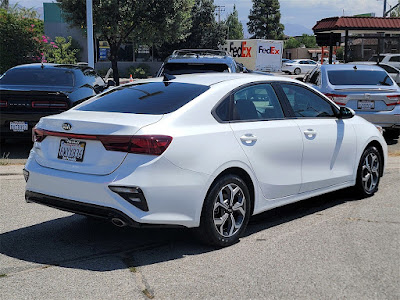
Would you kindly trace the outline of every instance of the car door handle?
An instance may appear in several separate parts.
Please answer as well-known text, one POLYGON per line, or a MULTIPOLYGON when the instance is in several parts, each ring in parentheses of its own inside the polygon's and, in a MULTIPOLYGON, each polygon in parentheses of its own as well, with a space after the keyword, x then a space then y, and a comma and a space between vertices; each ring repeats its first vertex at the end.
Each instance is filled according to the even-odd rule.
POLYGON ((240 138, 243 143, 248 144, 252 144, 256 142, 257 141, 257 137, 255 135, 251 134, 246 134, 241 137, 240 138))
POLYGON ((304 135, 305 133, 306 137, 311 138, 316 136, 317 132, 315 130, 311 129, 306 129, 308 130, 304 130, 304 135))

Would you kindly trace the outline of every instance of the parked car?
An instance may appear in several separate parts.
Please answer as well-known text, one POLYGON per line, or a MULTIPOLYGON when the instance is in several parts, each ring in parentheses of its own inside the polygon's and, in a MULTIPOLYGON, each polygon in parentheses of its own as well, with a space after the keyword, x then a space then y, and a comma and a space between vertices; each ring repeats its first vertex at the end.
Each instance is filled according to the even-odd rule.
POLYGON ((113 89, 60 114, 42 118, 34 130, 34 145, 25 167, 26 189, 26 200, 77 213, 104 218, 117 226, 174 225, 195 228, 198 235, 208 243, 219 246, 227 246, 236 242, 243 233, 251 216, 276 207, 354 185, 361 196, 366 197, 376 193, 387 159, 387 146, 376 126, 353 114, 352 109, 340 108, 321 93, 299 81, 284 78, 245 74, 218 74, 214 73, 147 79, 113 89))
POLYGON ((400 84, 400 69, 397 68, 393 66, 387 64, 381 63, 378 65, 385 70, 392 78, 399 86, 400 84))
POLYGON ((323 65, 318 67, 305 77, 305 81, 329 97, 340 106, 345 106, 354 110, 357 115, 361 116, 374 124, 382 126, 385 130, 387 135, 396 138, 400 133, 400 87, 393 81, 388 73, 380 67, 375 65, 355 64, 342 64, 340 65, 323 65))
MULTIPOLYGON (((62 112, 87 99, 101 92, 108 87, 101 77, 90 67, 83 65, 34 64, 27 64, 18 66, 10 69, 3 74, 0 78, 0 114, 1 118, 0 131, 2 142, 7 138, 12 138, 31 139, 31 130, 41 117, 62 112)), ((110 81, 111 85, 116 84, 110 81)))
POLYGON ((378 60, 378 55, 373 55, 369 60, 369 61, 382 63, 390 65, 399 69, 400 69, 400 53, 385 53, 379 55, 379 59, 378 60))
POLYGON ((352 62, 347 64, 356 65, 376 65, 384 69, 392 78, 399 86, 400 82, 400 70, 397 68, 393 66, 383 63, 379 63, 372 61, 361 61, 357 62, 352 62))
POLYGON ((175 50, 172 55, 167 58, 155 76, 159 77, 162 76, 166 73, 172 75, 215 72, 221 72, 236 73, 243 72, 243 65, 238 65, 231 55, 225 51, 221 50, 203 49, 184 49, 180 50, 175 50))
POLYGON ((302 73, 305 73, 315 68, 318 64, 318 63, 312 60, 308 59, 296 59, 283 63, 282 66, 282 72, 292 74, 298 75, 302 73))

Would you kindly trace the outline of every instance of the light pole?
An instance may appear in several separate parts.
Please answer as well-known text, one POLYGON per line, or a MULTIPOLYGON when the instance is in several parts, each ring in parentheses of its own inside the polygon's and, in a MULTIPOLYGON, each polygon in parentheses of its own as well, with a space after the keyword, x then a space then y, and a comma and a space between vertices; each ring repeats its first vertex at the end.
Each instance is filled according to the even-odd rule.
POLYGON ((93 19, 92 4, 92 0, 86 0, 86 6, 87 26, 87 37, 88 57, 88 66, 94 68, 94 56, 93 35, 93 19))

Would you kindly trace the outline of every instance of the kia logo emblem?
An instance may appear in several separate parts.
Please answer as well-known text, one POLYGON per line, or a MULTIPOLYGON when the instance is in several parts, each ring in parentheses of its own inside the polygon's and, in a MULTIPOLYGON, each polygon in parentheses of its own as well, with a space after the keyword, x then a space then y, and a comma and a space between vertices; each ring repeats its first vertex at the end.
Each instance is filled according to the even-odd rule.
POLYGON ((70 130, 72 127, 72 125, 68 123, 63 123, 62 128, 65 130, 70 130))

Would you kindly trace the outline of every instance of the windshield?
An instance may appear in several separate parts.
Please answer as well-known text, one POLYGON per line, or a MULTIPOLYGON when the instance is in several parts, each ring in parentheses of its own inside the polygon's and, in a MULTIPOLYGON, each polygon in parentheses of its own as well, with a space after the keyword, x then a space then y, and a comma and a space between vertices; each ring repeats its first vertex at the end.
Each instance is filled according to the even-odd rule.
MULTIPOLYGON (((373 55, 368 61, 371 61, 378 62, 378 57, 377 55, 373 55)), ((382 61, 384 58, 384 56, 379 56, 379 62, 383 62, 382 61)))
POLYGON ((229 72, 229 66, 225 64, 209 64, 189 63, 167 63, 164 67, 164 73, 166 73, 172 75, 190 74, 195 73, 218 72, 229 72))
POLYGON ((68 70, 48 68, 22 68, 20 69, 12 69, 6 72, 0 79, 0 83, 3 85, 19 85, 42 86, 74 86, 74 75, 72 71, 68 70))
POLYGON ((371 85, 390 86, 394 84, 390 77, 385 71, 375 70, 333 70, 328 72, 328 78, 329 82, 333 85, 371 85))
POLYGON ((124 86, 113 89, 99 97, 89 100, 76 110, 85 111, 116 112, 142 114, 154 114, 156 115, 169 113, 174 111, 186 104, 209 89, 208 86, 184 83, 166 82, 150 82, 142 84, 124 86))

